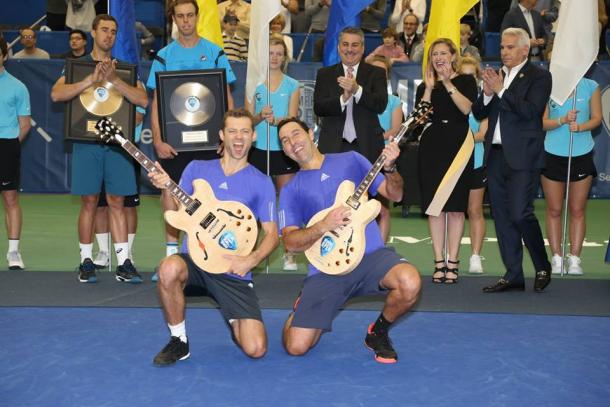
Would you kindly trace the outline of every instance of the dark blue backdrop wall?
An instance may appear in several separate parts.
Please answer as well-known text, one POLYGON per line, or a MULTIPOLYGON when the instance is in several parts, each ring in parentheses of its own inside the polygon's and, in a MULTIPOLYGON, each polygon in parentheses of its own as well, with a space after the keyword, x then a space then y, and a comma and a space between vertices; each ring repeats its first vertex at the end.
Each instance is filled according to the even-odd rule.
MULTIPOLYGON (((64 103, 52 103, 49 90, 61 74, 64 64, 62 60, 35 61, 21 60, 9 60, 6 65, 7 70, 26 84, 29 90, 32 107, 32 118, 34 125, 23 146, 22 159, 22 188, 23 192, 64 193, 69 192, 70 168, 69 146, 63 139, 64 117, 64 103)), ((600 62, 592 68, 590 77, 598 82, 601 88, 604 118, 603 123, 595 132, 595 161, 599 175, 595 181, 591 193, 591 197, 610 198, 610 62, 600 62)), ((313 112, 313 88, 319 63, 294 63, 289 65, 288 74, 301 82, 301 116, 311 125, 316 124, 313 112)), ((415 89, 421 78, 421 67, 416 64, 395 65, 392 72, 392 87, 406 103, 407 111, 412 109, 415 89)), ((233 95, 237 106, 243 106, 246 70, 245 63, 234 63, 233 67, 238 79, 233 89, 233 95)), ((140 146, 145 153, 154 159, 149 119, 147 114, 140 146)), ((140 77, 146 79, 149 71, 150 63, 142 63, 140 77)), ((143 193, 154 191, 145 183, 143 193)))

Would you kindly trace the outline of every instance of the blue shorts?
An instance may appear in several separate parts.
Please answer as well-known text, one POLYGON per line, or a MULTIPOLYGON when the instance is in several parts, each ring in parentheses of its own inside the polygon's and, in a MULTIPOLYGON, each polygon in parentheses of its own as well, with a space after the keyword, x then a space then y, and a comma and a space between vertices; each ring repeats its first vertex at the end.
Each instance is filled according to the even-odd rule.
POLYGON ((393 248, 383 247, 365 256, 359 265, 349 274, 337 276, 320 273, 307 277, 304 281, 300 296, 297 302, 291 327, 311 328, 331 331, 333 321, 347 300, 354 297, 376 295, 388 292, 378 285, 392 267, 400 263, 409 263, 397 253, 393 248))
POLYGON ((71 193, 75 195, 91 195, 100 194, 103 182, 106 193, 121 196, 133 195, 137 193, 135 169, 131 157, 119 147, 88 143, 81 143, 77 142, 73 144, 72 157, 71 193))

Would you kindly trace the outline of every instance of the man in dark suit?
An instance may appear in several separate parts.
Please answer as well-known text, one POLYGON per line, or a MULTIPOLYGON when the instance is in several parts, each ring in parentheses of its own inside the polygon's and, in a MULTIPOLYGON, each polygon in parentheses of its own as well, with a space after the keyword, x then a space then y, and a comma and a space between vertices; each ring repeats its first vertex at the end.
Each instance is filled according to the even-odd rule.
POLYGON ((359 28, 349 27, 342 31, 339 38, 338 51, 342 63, 319 69, 317 74, 314 95, 314 110, 316 115, 321 118, 321 127, 318 146, 322 153, 335 153, 356 150, 373 163, 384 147, 383 131, 377 116, 384 111, 387 104, 387 83, 384 70, 361 61, 364 51, 364 34, 359 28))
POLYGON ((539 61, 543 60, 543 52, 546 45, 546 32, 544 26, 544 20, 538 11, 534 9, 538 0, 519 0, 519 4, 511 9, 506 13, 502 22, 501 30, 503 31, 507 28, 511 27, 522 28, 529 34, 530 48, 530 56, 532 61, 539 61))
POLYGON ((507 272, 494 284, 482 289, 486 292, 498 292, 512 289, 524 291, 523 258, 523 241, 533 261, 535 272, 534 291, 541 292, 551 281, 551 267, 546 252, 540 226, 534 212, 533 201, 537 193, 540 170, 543 166, 545 133, 542 127, 542 116, 551 91, 552 79, 549 72, 528 62, 529 40, 527 33, 521 28, 509 28, 503 31, 501 41, 501 57, 504 65, 499 73, 490 68, 485 69, 483 75, 483 91, 472 107, 473 115, 480 120, 488 118, 489 127, 485 137, 485 158, 488 174, 488 187, 500 251, 507 272))
POLYGON ((417 34, 417 30, 419 27, 420 22, 417 16, 413 14, 406 14, 403 20, 403 31, 401 39, 405 53, 411 60, 411 52, 416 44, 421 41, 421 36, 417 34))

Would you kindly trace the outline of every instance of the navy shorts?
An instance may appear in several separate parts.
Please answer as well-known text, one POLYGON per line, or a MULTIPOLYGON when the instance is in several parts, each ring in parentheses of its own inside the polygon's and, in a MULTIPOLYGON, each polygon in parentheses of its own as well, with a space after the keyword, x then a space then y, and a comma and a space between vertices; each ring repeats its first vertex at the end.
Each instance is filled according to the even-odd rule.
MULTIPOLYGON (((297 163, 285 155, 285 152, 281 151, 270 151, 270 159, 269 172, 271 176, 295 173, 299 168, 297 163)), ((267 172, 267 154, 266 150, 261 150, 253 147, 250 151, 248 161, 265 175, 267 172)))
POLYGON ((355 297, 384 294, 388 291, 380 287, 380 282, 390 270, 394 266, 401 263, 409 263, 397 253, 393 248, 384 247, 365 256, 360 264, 349 274, 337 276, 320 273, 307 277, 304 281, 300 296, 297 302, 291 327, 320 329, 327 331, 332 331, 332 322, 348 299, 355 297))
POLYGON ((249 280, 243 280, 224 274, 214 274, 208 273, 197 267, 188 254, 184 253, 177 254, 186 262, 188 269, 188 277, 184 291, 185 296, 206 296, 211 298, 218 303, 221 313, 226 320, 235 319, 253 319, 262 321, 262 317, 257 295, 256 295, 253 282, 249 280))

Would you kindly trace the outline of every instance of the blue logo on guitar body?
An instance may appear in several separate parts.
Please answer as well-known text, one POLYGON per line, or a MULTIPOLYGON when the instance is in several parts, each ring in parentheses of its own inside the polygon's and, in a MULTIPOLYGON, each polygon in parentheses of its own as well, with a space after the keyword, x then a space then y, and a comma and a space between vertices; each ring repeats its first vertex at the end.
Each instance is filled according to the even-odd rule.
POLYGON ((325 256, 333 250, 335 246, 335 242, 332 238, 328 236, 324 236, 322 240, 320 248, 320 252, 321 256, 325 256))
POLYGON ((223 233, 220 237, 218 241, 219 245, 224 249, 233 250, 233 251, 237 249, 237 241, 235 236, 232 232, 228 231, 223 233))

